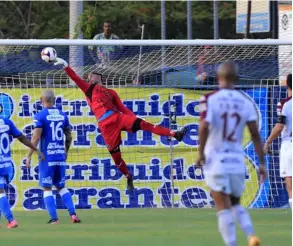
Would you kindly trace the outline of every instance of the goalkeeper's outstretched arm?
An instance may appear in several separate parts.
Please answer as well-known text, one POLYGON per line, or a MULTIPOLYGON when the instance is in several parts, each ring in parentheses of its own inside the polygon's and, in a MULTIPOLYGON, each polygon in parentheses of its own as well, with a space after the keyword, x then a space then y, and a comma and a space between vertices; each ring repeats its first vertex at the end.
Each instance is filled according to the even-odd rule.
POLYGON ((89 84, 78 76, 73 69, 69 67, 68 63, 64 60, 60 58, 57 57, 55 61, 54 65, 63 65, 64 69, 66 73, 77 85, 85 94, 91 85, 89 84))

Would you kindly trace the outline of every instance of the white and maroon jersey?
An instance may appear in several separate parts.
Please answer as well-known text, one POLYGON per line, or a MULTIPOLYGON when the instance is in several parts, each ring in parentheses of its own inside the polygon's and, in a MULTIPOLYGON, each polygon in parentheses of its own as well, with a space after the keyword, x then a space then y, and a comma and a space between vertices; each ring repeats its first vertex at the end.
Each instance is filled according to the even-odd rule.
POLYGON ((291 141, 292 139, 292 97, 289 97, 284 100, 282 100, 278 103, 277 108, 278 119, 278 123, 284 124, 285 126, 281 134, 282 140, 282 142, 287 141, 291 141))
POLYGON ((258 114, 254 104, 248 95, 236 90, 230 89, 222 89, 210 94, 208 94, 202 97, 200 103, 201 119, 209 123, 209 132, 207 142, 204 151, 206 159, 205 167, 206 166, 205 171, 209 171, 214 173, 231 172, 233 173, 238 172, 245 171, 244 157, 243 138, 244 130, 247 122, 258 121, 258 114))

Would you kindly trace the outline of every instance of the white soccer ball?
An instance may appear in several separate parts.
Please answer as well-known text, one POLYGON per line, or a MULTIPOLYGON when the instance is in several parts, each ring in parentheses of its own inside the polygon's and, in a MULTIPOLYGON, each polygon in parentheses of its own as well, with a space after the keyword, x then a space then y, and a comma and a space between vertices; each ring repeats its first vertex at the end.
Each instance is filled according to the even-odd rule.
POLYGON ((43 49, 41 53, 41 56, 42 60, 43 60, 48 63, 51 62, 53 62, 57 57, 57 53, 55 49, 50 47, 47 47, 43 49))

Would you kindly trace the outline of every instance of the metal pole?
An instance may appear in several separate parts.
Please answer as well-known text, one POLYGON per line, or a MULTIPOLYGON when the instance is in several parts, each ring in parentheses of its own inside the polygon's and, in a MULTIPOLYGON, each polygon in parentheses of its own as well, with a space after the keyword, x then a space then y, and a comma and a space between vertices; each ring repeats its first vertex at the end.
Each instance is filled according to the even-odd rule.
POLYGON ((214 39, 219 39, 219 23, 218 8, 218 0, 214 0, 213 5, 213 14, 214 30, 214 39))
MULTIPOLYGON (((187 3, 187 39, 191 40, 192 38, 192 0, 188 0, 187 3)), ((188 59, 188 65, 190 68, 191 64, 191 55, 192 57, 191 52, 192 48, 189 46, 188 47, 188 51, 187 49, 188 55, 187 53, 188 59)))
POLYGON ((271 13, 272 33, 272 38, 274 39, 278 39, 278 16, 279 2, 277 1, 272 1, 271 4, 272 8, 270 9, 272 9, 271 13))
POLYGON ((192 2, 193 1, 189 0, 187 2, 187 39, 192 39, 192 2))
MULTIPOLYGON (((138 86, 140 86, 140 82, 139 78, 140 74, 140 69, 142 54, 142 46, 140 46, 140 50, 138 64, 137 75, 136 82, 138 86)), ((141 27, 141 40, 145 39, 144 38, 144 29, 145 25, 143 24, 141 27)))
POLYGON ((249 38, 250 29, 251 15, 251 0, 248 1, 247 10, 247 17, 246 30, 245 37, 248 38, 249 38))
MULTIPOLYGON (((165 0, 161 0, 161 39, 164 40, 166 39, 166 13, 165 0)), ((166 47, 162 46, 162 79, 162 85, 166 84, 165 83, 165 73, 164 69, 165 65, 165 48, 166 47)))
MULTIPOLYGON (((171 202, 173 208, 175 203, 174 190, 174 155, 173 146, 173 142, 172 138, 169 138, 170 156, 170 172, 171 190, 171 202)), ((169 129, 172 129, 172 125, 175 124, 176 124, 176 108, 172 107, 171 102, 171 97, 170 92, 168 97, 169 103, 169 129), (174 121, 173 118, 172 113, 172 109, 174 109, 174 121)))
MULTIPOLYGON (((81 1, 70 1, 69 16, 70 16, 69 25, 69 29, 70 39, 74 39, 76 38, 81 39, 84 37, 79 29, 77 34, 76 31, 76 25, 78 24, 79 18, 83 11, 83 2, 81 1)), ((81 46, 70 46, 69 49, 69 63, 73 68, 77 69, 77 73, 81 73, 80 67, 84 66, 83 65, 83 47, 81 46)))

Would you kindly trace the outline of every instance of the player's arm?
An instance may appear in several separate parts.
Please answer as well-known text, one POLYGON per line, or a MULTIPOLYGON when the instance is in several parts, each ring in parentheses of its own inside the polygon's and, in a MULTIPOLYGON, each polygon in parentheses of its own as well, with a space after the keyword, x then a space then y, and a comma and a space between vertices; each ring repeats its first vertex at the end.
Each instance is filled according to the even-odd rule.
POLYGON ((19 130, 11 120, 8 120, 8 123, 10 127, 10 133, 13 137, 18 139, 21 143, 30 148, 34 150, 32 151, 38 151, 32 144, 28 138, 20 131, 19 130))
POLYGON ((207 102, 207 96, 202 96, 200 100, 199 111, 200 109, 200 114, 199 133, 199 154, 197 164, 198 165, 200 166, 203 165, 205 160, 204 151, 208 137, 209 133, 209 124, 212 120, 212 111, 211 107, 208 111, 207 102))
POLYGON ((204 151, 208 137, 209 131, 209 123, 207 122, 203 119, 200 120, 199 129, 199 154, 198 163, 196 164, 200 165, 204 164, 203 162, 205 161, 204 152, 204 151))
POLYGON ((65 149, 67 155, 70 148, 72 141, 72 136, 70 127, 66 127, 64 130, 65 140, 65 149))
POLYGON ((54 65, 63 65, 64 69, 64 70, 68 76, 69 76, 71 80, 73 80, 80 89, 85 93, 86 93, 90 86, 90 84, 89 84, 78 76, 75 72, 68 64, 65 60, 62 59, 57 57, 55 61, 54 65))
POLYGON ((30 148, 27 155, 26 160, 27 158, 27 163, 26 163, 29 167, 30 160, 32 155, 34 151, 38 151, 37 148, 38 145, 41 138, 42 132, 42 128, 35 128, 33 132, 33 134, 31 142, 33 148, 30 147, 30 148))
POLYGON ((251 134, 251 138, 255 148, 255 152, 256 152, 259 158, 260 162, 259 168, 259 172, 261 176, 261 182, 263 182, 266 178, 266 171, 264 163, 265 163, 264 158, 263 146, 262 145, 260 136, 257 123, 256 121, 248 121, 247 124, 250 134, 251 134))
POLYGON ((66 114, 65 117, 64 131, 65 139, 65 147, 66 155, 67 155, 70 148, 72 142, 72 138, 71 129, 68 117, 67 116, 66 114))
POLYGON ((264 149, 265 153, 268 153, 269 151, 270 146, 273 141, 280 135, 285 126, 285 124, 281 123, 276 123, 276 124, 272 130, 271 134, 270 135, 266 141, 265 146, 264 144, 264 149))
POLYGON ((131 116, 135 116, 135 114, 124 105, 121 100, 116 91, 112 90, 110 90, 114 99, 113 99, 114 104, 119 111, 124 114, 131 116))
MULTIPOLYGON (((34 118, 34 126, 33 135, 31 141, 32 144, 34 148, 37 148, 38 145, 42 135, 43 127, 43 122, 40 115, 36 114, 34 118)), ((31 157, 33 153, 34 152, 32 148, 28 151, 26 158, 26 166, 29 167, 30 167, 31 157)), ((42 155, 41 160, 44 160, 44 156, 43 157, 42 155)))
POLYGON ((281 106, 283 105, 280 102, 278 105, 278 119, 276 124, 272 130, 272 131, 264 146, 264 152, 267 153, 269 152, 270 146, 273 141, 280 135, 285 126, 286 122, 286 115, 285 108, 281 106))

